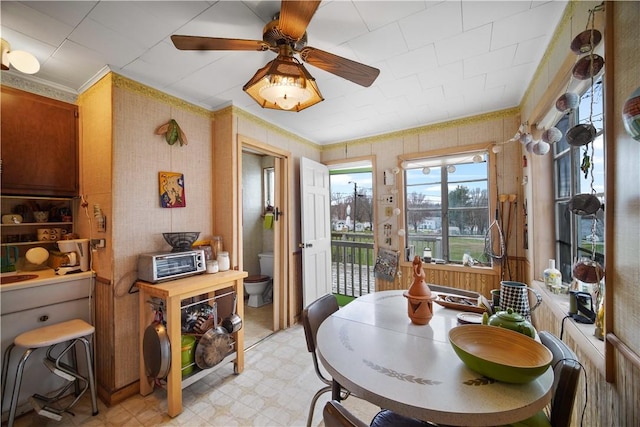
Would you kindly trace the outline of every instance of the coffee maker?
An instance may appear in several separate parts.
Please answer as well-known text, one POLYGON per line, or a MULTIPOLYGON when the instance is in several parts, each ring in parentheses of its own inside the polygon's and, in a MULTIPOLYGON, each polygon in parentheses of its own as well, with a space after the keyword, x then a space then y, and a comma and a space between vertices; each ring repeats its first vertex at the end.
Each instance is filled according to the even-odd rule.
POLYGON ((65 258, 60 267, 56 268, 56 274, 61 275, 77 272, 84 272, 89 270, 89 239, 73 239, 71 240, 61 240, 57 241, 58 247, 65 258))

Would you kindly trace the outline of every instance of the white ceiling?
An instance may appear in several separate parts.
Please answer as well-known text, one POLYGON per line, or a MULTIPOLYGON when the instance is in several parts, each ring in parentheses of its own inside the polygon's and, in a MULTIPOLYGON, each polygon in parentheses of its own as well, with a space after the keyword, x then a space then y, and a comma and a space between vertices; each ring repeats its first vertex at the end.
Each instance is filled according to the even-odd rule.
POLYGON ((308 45, 379 68, 381 74, 371 87, 365 88, 307 64, 306 68, 316 79, 325 101, 298 113, 261 109, 241 88, 258 69, 276 56, 271 52, 237 51, 212 52, 178 51, 169 38, 173 34, 262 40, 262 27, 279 11, 280 1, 13 1, 1 0, 1 33, 14 50, 28 50, 40 60, 41 68, 35 77, 77 94, 86 89, 107 69, 213 111, 231 104, 318 144, 327 144, 445 121, 518 106, 562 16, 568 1, 362 1, 324 0, 307 28, 308 45))

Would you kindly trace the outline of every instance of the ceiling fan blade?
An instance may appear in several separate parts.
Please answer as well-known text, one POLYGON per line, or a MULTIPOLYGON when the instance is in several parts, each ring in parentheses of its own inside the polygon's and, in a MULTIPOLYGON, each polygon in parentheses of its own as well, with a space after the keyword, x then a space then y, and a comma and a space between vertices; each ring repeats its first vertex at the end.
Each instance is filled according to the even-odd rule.
POLYGON ((289 37, 294 41, 298 40, 303 36, 310 21, 315 13, 321 2, 320 0, 298 1, 282 0, 278 26, 282 33, 289 37))
POLYGON ((172 35, 171 38, 176 48, 183 50, 227 50, 250 51, 265 51, 270 48, 269 44, 263 41, 254 40, 219 38, 181 35, 172 35))
POLYGON ((311 47, 305 47, 299 53, 302 60, 316 67, 365 87, 369 87, 375 81, 381 71, 376 68, 342 57, 311 47))

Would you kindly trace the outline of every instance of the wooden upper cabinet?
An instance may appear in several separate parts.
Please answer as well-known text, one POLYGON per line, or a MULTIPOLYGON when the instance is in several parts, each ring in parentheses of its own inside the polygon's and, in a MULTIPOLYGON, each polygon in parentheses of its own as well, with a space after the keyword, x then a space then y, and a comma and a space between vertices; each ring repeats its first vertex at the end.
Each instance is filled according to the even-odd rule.
POLYGON ((1 194, 10 195, 58 196, 69 197, 77 196, 79 191, 78 174, 78 106, 11 88, 1 86, 1 149, 0 154, 2 159, 1 194))

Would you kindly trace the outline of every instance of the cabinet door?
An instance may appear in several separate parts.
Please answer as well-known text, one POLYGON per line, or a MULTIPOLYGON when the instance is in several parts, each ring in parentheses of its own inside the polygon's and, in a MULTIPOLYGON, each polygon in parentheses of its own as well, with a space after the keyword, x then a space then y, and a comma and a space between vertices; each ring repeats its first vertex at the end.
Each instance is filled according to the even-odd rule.
POLYGON ((76 196, 78 192, 78 111, 77 106, 3 86, 1 99, 1 137, 2 179, 1 190, 3 194, 55 196, 76 196))

